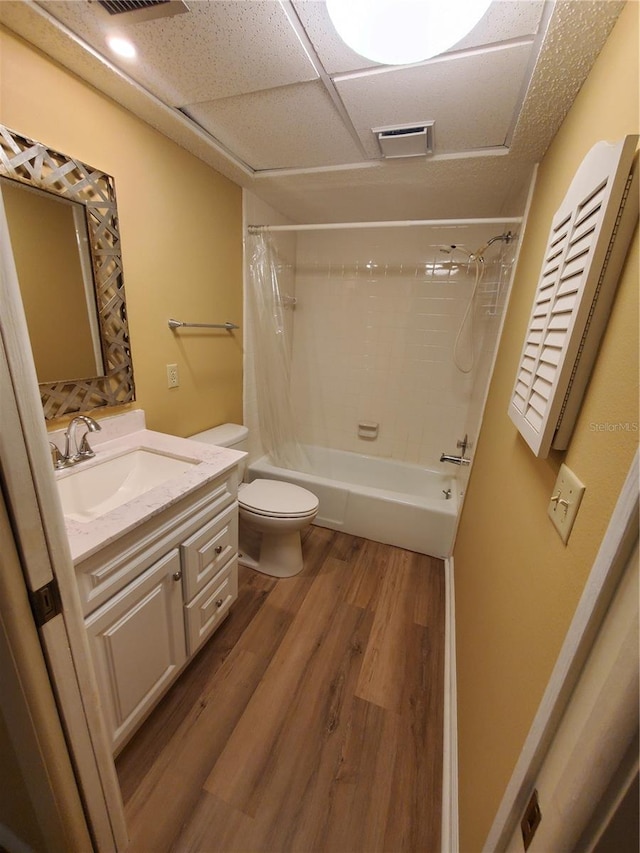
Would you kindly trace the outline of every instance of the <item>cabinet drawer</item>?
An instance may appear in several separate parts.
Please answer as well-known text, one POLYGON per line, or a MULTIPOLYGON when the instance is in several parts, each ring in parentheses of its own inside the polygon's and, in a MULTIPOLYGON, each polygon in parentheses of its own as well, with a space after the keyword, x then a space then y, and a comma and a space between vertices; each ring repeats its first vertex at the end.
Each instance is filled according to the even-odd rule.
POLYGON ((217 518, 224 509, 231 505, 236 506, 235 499, 237 492, 237 472, 233 470, 205 485, 161 513, 146 521, 127 534, 119 538, 76 566, 76 577, 85 616, 95 610, 144 571, 163 555, 183 542, 207 523, 217 518))
POLYGON ((228 565, 215 577, 210 582, 190 603, 185 606, 185 619, 188 653, 190 657, 213 632, 224 619, 232 603, 237 597, 238 592, 237 569, 237 556, 234 556, 228 565))
POLYGON ((184 597, 187 603, 214 578, 237 551, 238 543, 238 514, 236 505, 234 504, 209 522, 181 545, 181 552, 183 571, 184 597))
POLYGON ((107 723, 115 749, 146 715, 176 676, 186 660, 179 551, 175 548, 85 621, 107 723))

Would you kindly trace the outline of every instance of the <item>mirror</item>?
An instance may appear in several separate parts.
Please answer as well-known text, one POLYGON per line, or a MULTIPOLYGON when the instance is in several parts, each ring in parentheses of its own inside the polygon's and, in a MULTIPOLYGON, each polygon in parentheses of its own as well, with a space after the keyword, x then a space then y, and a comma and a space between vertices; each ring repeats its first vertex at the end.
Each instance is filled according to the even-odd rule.
POLYGON ((104 371, 86 221, 82 205, 1 177, 0 186, 6 214, 12 250, 39 383, 52 383, 64 378, 104 375, 104 371), (37 238, 37 251, 33 250, 37 238))
POLYGON ((114 180, 110 176, 0 125, 0 184, 39 383, 45 418, 50 419, 69 413, 134 401, 135 395, 127 319, 114 180))

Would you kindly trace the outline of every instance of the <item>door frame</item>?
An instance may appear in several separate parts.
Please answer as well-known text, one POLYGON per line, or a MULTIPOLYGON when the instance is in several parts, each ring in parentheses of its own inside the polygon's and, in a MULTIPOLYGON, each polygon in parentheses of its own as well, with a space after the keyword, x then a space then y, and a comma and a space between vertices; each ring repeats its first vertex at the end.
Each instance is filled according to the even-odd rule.
MULTIPOLYGON (((2 428, 0 432, 0 465, 4 497, 22 572, 23 591, 14 590, 15 601, 7 601, 7 606, 19 605, 18 599, 52 580, 57 581, 62 611, 37 630, 75 775, 94 849, 101 851, 124 851, 128 840, 121 796, 112 753, 100 706, 99 693, 89 648, 74 570, 55 481, 37 380, 10 242, 4 209, 0 195, 0 391, 2 428)), ((13 635, 13 660, 21 660, 22 637, 13 635)), ((45 742, 50 734, 43 728, 38 736, 45 742)), ((28 681, 29 672, 22 672, 22 676, 28 681)))

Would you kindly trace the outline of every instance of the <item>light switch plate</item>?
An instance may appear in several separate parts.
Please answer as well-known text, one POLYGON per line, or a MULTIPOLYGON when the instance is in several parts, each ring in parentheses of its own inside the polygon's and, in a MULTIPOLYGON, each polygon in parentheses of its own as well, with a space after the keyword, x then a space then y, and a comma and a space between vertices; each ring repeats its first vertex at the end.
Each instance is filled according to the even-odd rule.
POLYGON ((548 509, 548 515, 556 528, 563 542, 567 542, 579 508, 586 487, 567 466, 563 463, 560 468, 548 509))

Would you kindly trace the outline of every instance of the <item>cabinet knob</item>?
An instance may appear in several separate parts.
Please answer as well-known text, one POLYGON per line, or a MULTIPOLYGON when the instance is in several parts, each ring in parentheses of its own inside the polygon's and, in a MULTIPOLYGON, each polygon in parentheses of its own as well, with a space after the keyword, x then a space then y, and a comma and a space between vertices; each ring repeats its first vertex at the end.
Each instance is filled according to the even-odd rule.
POLYGON ((223 599, 219 599, 215 601, 216 607, 220 608, 223 605, 224 601, 223 599))
POLYGON ((216 554, 221 554, 223 550, 223 546, 221 545, 219 545, 214 548, 216 554))
POLYGON ((175 571, 172 576, 174 581, 180 581, 182 577, 182 571, 175 571))

